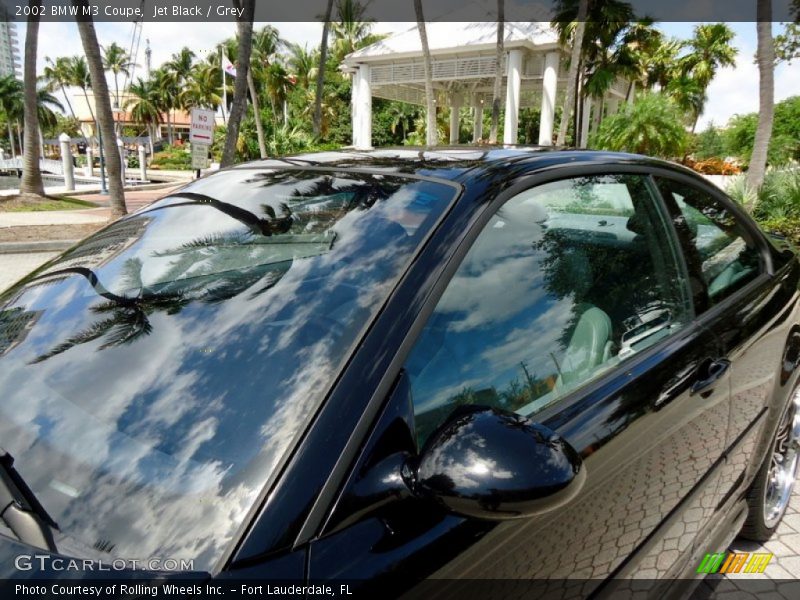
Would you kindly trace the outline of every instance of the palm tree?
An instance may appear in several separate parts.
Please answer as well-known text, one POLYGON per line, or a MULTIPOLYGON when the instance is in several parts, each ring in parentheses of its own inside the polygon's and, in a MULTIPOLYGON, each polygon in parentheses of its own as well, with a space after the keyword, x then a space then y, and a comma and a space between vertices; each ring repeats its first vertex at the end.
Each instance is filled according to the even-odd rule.
POLYGON ((426 107, 426 142, 428 146, 433 146, 437 145, 438 141, 436 117, 436 113, 432 77, 432 64, 421 0, 414 0, 414 4, 415 14, 423 52, 425 83, 426 107))
POLYGON ((37 95, 37 77, 36 72, 39 23, 40 16, 32 10, 27 22, 24 63, 24 146, 22 180, 20 186, 20 193, 44 196, 44 186, 40 169, 39 127, 37 95))
POLYGON ((565 144, 567 131, 577 93, 577 86, 585 32, 589 0, 579 0, 575 26, 572 36, 572 45, 569 70, 567 77, 567 87, 556 144, 561 147, 565 144))
POLYGON ((313 131, 315 139, 319 139, 322 129, 322 101, 325 71, 327 56, 328 37, 333 4, 333 0, 327 0, 326 11, 324 18, 322 37, 320 47, 318 68, 317 72, 313 120, 313 131))
MULTIPOLYGON (((587 7, 587 14, 581 46, 581 57, 577 79, 582 82, 582 97, 590 96, 601 100, 619 75, 635 76, 638 71, 629 48, 652 21, 645 19, 637 22, 634 18, 633 9, 629 3, 618 0, 607 0, 603 2, 591 2, 587 7)), ((569 44, 576 28, 573 24, 577 17, 580 0, 558 0, 556 4, 556 13, 552 22, 559 34, 559 41, 563 47, 569 44)), ((594 112, 593 120, 596 128, 602 113, 602 106, 597 106, 594 112)))
POLYGON ((178 102, 179 91, 174 74, 162 67, 151 72, 150 78, 156 91, 159 110, 166 116, 168 137, 170 145, 174 142, 171 114, 178 102))
MULTIPOLYGON (((0 77, 0 113, 7 122, 9 141, 11 146, 12 156, 16 156, 15 143, 12 128, 12 123, 24 117, 24 88, 23 83, 12 75, 0 77)), ((49 89, 46 85, 38 87, 36 94, 37 112, 40 123, 45 126, 52 125, 56 119, 53 109, 64 110, 64 108, 55 96, 50 93, 49 89)), ((19 148, 21 154, 23 148, 19 148)))
POLYGON ((405 142, 407 132, 407 128, 410 120, 412 120, 416 117, 417 111, 411 105, 401 102, 392 102, 387 113, 391 116, 390 129, 394 135, 399 127, 402 139, 405 142))
POLYGON ((131 118, 135 121, 141 123, 146 127, 148 134, 151 156, 154 152, 153 140, 155 136, 155 130, 161 120, 160 100, 159 91, 152 80, 143 80, 139 77, 136 83, 130 84, 129 89, 130 96, 126 101, 123 107, 126 110, 130 110, 131 118))
POLYGON ((757 50, 756 59, 759 70, 759 115, 752 153, 747 175, 747 185, 751 190, 758 191, 762 186, 766 169, 767 155, 772 129, 774 113, 774 73, 775 51, 772 36, 772 11, 771 0, 758 0, 757 7, 757 50))
POLYGON ((497 0, 498 19, 497 20, 497 35, 495 65, 495 76, 494 81, 490 131, 489 142, 493 144, 497 143, 500 109, 500 100, 502 76, 501 66, 504 48, 504 34, 505 30, 504 13, 504 0, 497 0))
MULTIPOLYGON (((688 42, 693 51, 682 59, 684 73, 696 80, 703 91, 704 96, 708 86, 720 67, 734 66, 737 49, 730 45, 734 38, 734 32, 724 23, 696 25, 693 39, 688 42)), ((696 128, 697 122, 704 107, 705 97, 698 110, 694 115, 692 133, 696 128)))
POLYGON ((0 109, 6 121, 11 153, 13 159, 17 155, 16 151, 12 126, 13 122, 17 121, 24 112, 24 98, 23 83, 12 74, 0 78, 0 109))
POLYGON ((249 68, 252 40, 252 29, 254 14, 254 0, 235 0, 235 4, 242 10, 241 17, 237 18, 239 33, 239 42, 237 52, 238 59, 237 75, 235 83, 233 102, 231 108, 222 155, 220 163, 222 168, 234 164, 236 147, 242 117, 246 109, 247 86, 247 74, 249 68))
MULTIPOLYGON (((258 95, 255 84, 255 72, 259 73, 259 79, 269 87, 269 73, 278 50, 283 43, 276 28, 268 25, 253 34, 250 64, 247 77, 253 108, 261 159, 267 157, 266 143, 260 109, 258 95)), ((273 117, 276 113, 276 108, 272 92, 271 95, 273 117)))
POLYGON ((112 72, 114 77, 115 89, 115 94, 114 107, 118 108, 120 105, 118 77, 121 74, 128 76, 133 65, 131 58, 125 50, 114 41, 108 46, 103 49, 103 58, 102 56, 104 70, 112 72))
POLYGON ((345 56, 364 46, 372 43, 384 36, 371 34, 371 31, 374 23, 372 19, 365 19, 366 5, 362 5, 358 0, 337 0, 336 8, 338 19, 331 24, 334 37, 332 52, 335 63, 339 64, 345 56))
POLYGON ((317 60, 314 52, 309 50, 307 45, 301 46, 295 43, 288 44, 289 54, 288 65, 296 79, 297 84, 303 89, 308 89, 312 75, 315 72, 317 60))
POLYGON ((184 88, 190 77, 193 70, 195 56, 194 52, 187 47, 183 47, 178 53, 174 53, 169 61, 162 66, 170 81, 163 80, 158 83, 166 85, 171 96, 166 103, 167 107, 167 113, 168 127, 170 134, 170 142, 173 142, 172 110, 179 109, 184 111, 189 108, 185 102, 185 97, 179 92, 184 88))
POLYGON ((179 85, 185 83, 190 77, 194 65, 195 53, 187 47, 184 47, 177 53, 172 54, 171 59, 162 66, 167 70, 175 74, 179 85))
POLYGON ((77 118, 66 91, 67 87, 73 85, 72 76, 71 57, 57 57, 54 62, 50 57, 45 57, 46 66, 43 71, 43 77, 49 88, 52 91, 59 89, 66 100, 68 108, 72 117, 77 118))
POLYGON ((80 56, 68 57, 68 65, 69 85, 77 87, 81 89, 92 120, 97 128, 96 118, 92 104, 89 100, 88 91, 91 87, 91 77, 88 65, 84 57, 80 56))
MULTIPOLYGON (((103 136, 110 141, 115 140, 114 121, 102 55, 97 39, 93 21, 90 19, 78 20, 77 24, 90 74, 92 88, 95 93, 98 127, 103 136)), ((105 161, 108 176, 111 213, 111 220, 127 214, 124 195, 121 167, 121 159, 118 152, 106 152, 105 161)), ((88 6, 88 0, 72 0, 75 5, 85 10, 88 6)))
POLYGON ((220 71, 218 66, 208 63, 204 63, 195 66, 195 67, 181 94, 182 98, 182 103, 189 107, 200 107, 215 110, 222 104, 220 77, 220 71))
POLYGON ((40 128, 53 127, 57 124, 56 114, 53 109, 57 109, 63 113, 64 107, 60 102, 50 91, 46 85, 39 85, 37 90, 36 97, 38 117, 40 128))

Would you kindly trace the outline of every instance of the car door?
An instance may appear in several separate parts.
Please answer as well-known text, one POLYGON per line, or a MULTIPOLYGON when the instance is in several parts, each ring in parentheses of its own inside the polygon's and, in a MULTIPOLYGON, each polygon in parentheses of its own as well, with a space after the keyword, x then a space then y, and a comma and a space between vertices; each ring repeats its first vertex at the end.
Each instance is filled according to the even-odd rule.
POLYGON ((761 236, 719 191, 681 178, 662 176, 655 179, 670 212, 691 270, 702 283, 707 298, 699 311, 707 327, 718 336, 721 355, 730 361, 731 395, 730 422, 727 439, 728 461, 719 491, 719 503, 732 495, 760 465, 754 459, 768 408, 774 396, 786 393, 780 376, 787 339, 792 326, 797 294, 797 272, 790 268, 778 269, 774 276, 770 272, 773 266, 772 254, 761 236))
POLYGON ((713 334, 695 325, 692 291, 676 240, 650 179, 643 174, 607 173, 561 179, 520 191, 489 210, 431 308, 422 310, 415 340, 403 360, 394 389, 328 517, 321 536, 310 544, 310 578, 370 579, 375 586, 395 577, 407 586, 423 577, 496 580, 485 592, 496 591, 497 579, 549 580, 559 586, 568 578, 592 579, 587 591, 637 557, 635 552, 673 510, 686 510, 686 527, 665 547, 663 556, 646 556, 638 566, 647 578, 668 574, 714 509, 702 494, 716 492, 716 480, 709 474, 722 460, 727 430, 728 375, 715 364, 717 346, 713 334), (426 441, 458 406, 489 406, 523 415, 559 433, 584 459, 586 481, 578 495, 555 510, 529 518, 509 521, 478 520, 447 513, 433 501, 408 494, 397 475, 404 456, 419 454, 426 441))

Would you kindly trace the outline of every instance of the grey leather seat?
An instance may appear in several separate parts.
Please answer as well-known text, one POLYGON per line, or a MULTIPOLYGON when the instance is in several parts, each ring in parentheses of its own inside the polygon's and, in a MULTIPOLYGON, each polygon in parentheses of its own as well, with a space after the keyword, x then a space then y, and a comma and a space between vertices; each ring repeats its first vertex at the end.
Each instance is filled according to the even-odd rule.
POLYGON ((560 367, 560 374, 554 387, 568 386, 573 383, 587 380, 598 367, 613 358, 612 325, 610 317, 602 310, 594 306, 590 306, 583 311, 573 332, 562 359, 560 367))

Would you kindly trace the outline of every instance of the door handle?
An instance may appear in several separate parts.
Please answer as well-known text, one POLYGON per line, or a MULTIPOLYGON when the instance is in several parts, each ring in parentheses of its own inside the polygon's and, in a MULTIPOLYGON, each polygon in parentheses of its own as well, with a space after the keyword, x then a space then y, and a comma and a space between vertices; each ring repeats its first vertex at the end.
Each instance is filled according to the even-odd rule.
POLYGON ((720 359, 704 361, 700 371, 702 378, 695 382, 690 389, 690 395, 700 394, 704 398, 709 397, 713 391, 713 385, 726 373, 731 363, 728 359, 720 359))

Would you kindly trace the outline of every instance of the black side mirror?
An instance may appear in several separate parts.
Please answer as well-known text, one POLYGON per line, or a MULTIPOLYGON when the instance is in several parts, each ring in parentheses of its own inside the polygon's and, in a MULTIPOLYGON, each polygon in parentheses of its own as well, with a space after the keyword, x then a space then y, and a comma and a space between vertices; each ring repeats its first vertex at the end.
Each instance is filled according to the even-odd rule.
POLYGON ((579 455, 564 439, 545 427, 519 415, 492 408, 473 406, 460 408, 430 437, 418 458, 408 461, 403 468, 403 478, 416 495, 427 496, 440 503, 453 512, 466 516, 495 520, 524 517, 548 512, 564 504, 576 496, 585 481, 585 469, 579 455))

